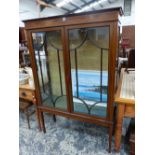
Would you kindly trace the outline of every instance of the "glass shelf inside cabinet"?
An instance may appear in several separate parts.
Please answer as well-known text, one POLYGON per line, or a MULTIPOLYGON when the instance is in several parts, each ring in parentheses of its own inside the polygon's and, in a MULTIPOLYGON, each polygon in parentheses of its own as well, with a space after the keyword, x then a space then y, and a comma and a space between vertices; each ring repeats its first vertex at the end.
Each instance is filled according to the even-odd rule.
POLYGON ((71 64, 72 86, 72 90, 73 102, 74 112, 83 113, 96 116, 105 117, 107 112, 108 92, 108 65, 109 43, 109 29, 108 25, 103 27, 83 28, 74 29, 70 29, 69 32, 70 57, 71 64))
POLYGON ((37 71, 41 96, 42 100, 42 104, 50 107, 57 108, 64 110, 68 109, 67 108, 66 89, 64 74, 63 49, 62 51, 61 32, 62 31, 57 30, 56 31, 40 32, 32 33, 33 42, 33 46, 35 53, 35 58, 37 67, 37 71))

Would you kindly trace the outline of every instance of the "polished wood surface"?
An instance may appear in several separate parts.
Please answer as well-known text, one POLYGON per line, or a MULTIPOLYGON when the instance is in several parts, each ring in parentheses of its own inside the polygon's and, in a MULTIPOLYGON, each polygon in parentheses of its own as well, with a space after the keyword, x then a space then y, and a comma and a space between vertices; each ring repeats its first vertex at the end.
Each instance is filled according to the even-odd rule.
POLYGON ((24 89, 32 91, 36 90, 35 89, 35 88, 30 86, 29 84, 25 84, 21 85, 19 83, 19 89, 24 89))
POLYGON ((25 29, 31 29, 42 28, 49 27, 50 24, 53 27, 59 26, 74 25, 87 23, 91 23, 94 22, 94 23, 106 21, 106 22, 110 21, 109 22, 117 21, 119 20, 119 16, 122 15, 122 11, 121 7, 117 7, 119 8, 106 9, 97 11, 93 11, 82 13, 73 14, 57 16, 43 18, 39 19, 27 20, 24 21, 25 25, 25 29))
MULTIPOLYGON (((121 142, 122 130, 123 118, 126 117, 131 117, 131 118, 135 117, 135 100, 133 96, 128 95, 127 94, 128 98, 124 98, 123 96, 123 99, 121 95, 122 93, 122 85, 124 81, 123 82, 123 77, 128 74, 125 70, 124 67, 121 71, 120 79, 119 82, 118 87, 115 98, 115 102, 117 105, 117 116, 115 132, 115 150, 118 152, 120 149, 121 142)), ((132 87, 132 91, 131 89, 127 90, 133 93, 134 93, 134 87, 132 87)), ((130 70, 129 73, 130 75, 130 70)))
POLYGON ((30 87, 29 84, 25 84, 23 85, 19 85, 19 98, 26 99, 24 100, 32 101, 32 103, 35 97, 35 88, 34 87, 30 87))
POLYGON ((113 123, 113 115, 114 105, 113 107, 115 88, 114 90, 115 82, 115 71, 116 57, 116 53, 118 46, 118 39, 119 33, 118 29, 120 14, 121 16, 120 7, 115 9, 109 9, 105 11, 104 10, 93 12, 78 14, 62 16, 52 17, 39 19, 29 20, 25 21, 28 39, 28 45, 29 49, 33 73, 35 81, 36 95, 37 103, 36 103, 39 114, 40 122, 42 130, 45 131, 43 112, 47 112, 52 114, 59 115, 70 118, 80 120, 86 122, 93 123, 105 126, 109 128, 109 152, 111 149, 111 143, 113 123), (73 28, 96 27, 104 26, 105 25, 109 26, 110 30, 109 36, 110 40, 109 39, 108 66, 108 94, 107 113, 106 117, 93 116, 87 114, 77 113, 73 111, 72 88, 70 61, 69 45, 69 41, 68 30, 73 28), (32 33, 35 32, 40 32, 53 31, 57 29, 61 31, 63 48, 63 57, 64 61, 65 81, 66 85, 67 103, 67 111, 63 111, 63 110, 50 107, 46 107, 46 106, 42 104, 41 94, 40 90, 39 81, 37 70, 37 66, 35 61, 35 52, 33 48, 32 33))
POLYGON ((26 100, 33 101, 34 97, 35 99, 35 94, 33 90, 28 89, 24 89, 20 88, 19 91, 19 98, 25 99, 26 100))

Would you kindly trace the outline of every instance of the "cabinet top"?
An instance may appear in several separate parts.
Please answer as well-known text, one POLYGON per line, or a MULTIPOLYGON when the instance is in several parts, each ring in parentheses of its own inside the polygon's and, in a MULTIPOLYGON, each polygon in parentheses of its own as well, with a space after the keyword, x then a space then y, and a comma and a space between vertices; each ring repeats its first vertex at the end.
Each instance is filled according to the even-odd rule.
POLYGON ((86 15, 100 13, 104 13, 102 12, 106 13, 107 12, 118 11, 120 15, 123 15, 123 12, 122 7, 114 7, 114 8, 100 9, 102 10, 89 11, 80 13, 70 14, 66 14, 55 16, 44 17, 31 19, 23 20, 23 22, 25 22, 39 20, 48 19, 57 18, 61 17, 60 18, 64 17, 68 17, 82 15, 86 15))
POLYGON ((122 16, 123 14, 122 8, 120 7, 114 7, 116 8, 111 8, 94 11, 90 11, 81 13, 71 14, 60 15, 58 16, 46 17, 34 19, 23 20, 23 21, 25 24, 25 28, 28 29, 32 29, 48 27, 55 26, 62 26, 71 25, 87 23, 93 23, 107 21, 107 22, 110 21, 118 20, 119 22, 119 16, 122 16))

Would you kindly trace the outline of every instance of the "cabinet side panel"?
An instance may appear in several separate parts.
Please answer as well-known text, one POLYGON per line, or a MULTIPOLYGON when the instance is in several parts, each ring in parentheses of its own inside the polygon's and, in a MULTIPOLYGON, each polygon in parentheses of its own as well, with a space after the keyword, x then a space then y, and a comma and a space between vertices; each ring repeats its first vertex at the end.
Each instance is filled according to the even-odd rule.
POLYGON ((109 93, 109 101, 108 112, 108 116, 109 120, 113 120, 113 116, 114 104, 115 86, 115 72, 116 58, 116 54, 118 47, 118 32, 117 30, 118 26, 118 22, 114 22, 111 24, 110 33, 110 49, 109 64, 110 64, 109 67, 109 91, 108 89, 109 93))

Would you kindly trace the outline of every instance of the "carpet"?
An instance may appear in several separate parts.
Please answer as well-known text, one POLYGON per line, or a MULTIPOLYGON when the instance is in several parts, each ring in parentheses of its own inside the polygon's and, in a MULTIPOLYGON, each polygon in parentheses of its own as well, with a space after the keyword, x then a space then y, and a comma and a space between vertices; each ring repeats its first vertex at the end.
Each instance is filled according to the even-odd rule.
POLYGON ((31 116, 30 120, 30 124, 31 128, 29 131, 26 120, 23 113, 20 113, 19 116, 19 154, 22 155, 128 155, 128 146, 122 142, 120 153, 115 153, 113 149, 114 149, 114 140, 113 138, 112 147, 112 152, 108 154, 107 148, 108 150, 108 132, 107 128, 106 128, 92 124, 80 122, 81 121, 72 120, 62 117, 56 116, 57 120, 55 124, 52 117, 48 114, 44 114, 45 117, 46 133, 40 132, 38 128, 35 115, 31 116))

